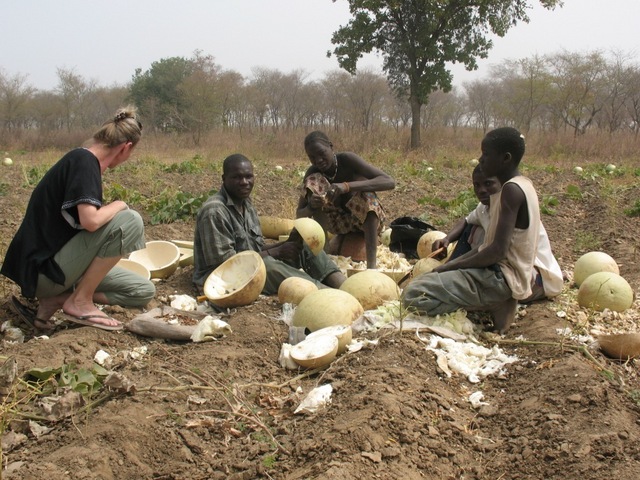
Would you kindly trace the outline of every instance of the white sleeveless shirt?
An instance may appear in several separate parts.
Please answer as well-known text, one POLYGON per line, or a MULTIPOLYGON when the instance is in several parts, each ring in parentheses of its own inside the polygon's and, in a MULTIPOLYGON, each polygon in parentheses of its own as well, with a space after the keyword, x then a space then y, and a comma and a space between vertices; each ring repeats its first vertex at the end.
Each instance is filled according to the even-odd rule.
MULTIPOLYGON (((508 180, 503 186, 509 183, 515 183, 525 194, 529 221, 529 226, 525 229, 515 228, 509 246, 505 260, 501 260, 498 264, 512 292, 512 297, 518 300, 525 299, 532 294, 531 281, 533 275, 541 223, 537 193, 531 181, 526 177, 520 175, 508 180)), ((487 246, 494 240, 501 211, 501 190, 490 197, 490 221, 481 250, 487 246)))

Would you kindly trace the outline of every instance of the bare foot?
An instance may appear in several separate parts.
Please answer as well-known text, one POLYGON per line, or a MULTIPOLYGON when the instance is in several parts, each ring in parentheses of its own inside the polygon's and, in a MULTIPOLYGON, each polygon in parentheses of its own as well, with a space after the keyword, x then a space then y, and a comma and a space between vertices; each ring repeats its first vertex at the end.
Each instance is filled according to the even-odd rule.
POLYGON ((65 301, 69 296, 69 294, 64 294, 53 297, 45 298, 38 298, 39 301, 37 313, 37 319, 44 324, 48 324, 51 318, 58 310, 62 308, 65 301))
POLYGON ((64 313, 68 316, 85 321, 92 324, 102 325, 112 327, 121 326, 120 322, 110 317, 96 307, 92 302, 87 304, 82 303, 78 304, 74 303, 72 298, 70 296, 64 303, 62 307, 64 313))
POLYGON ((489 308, 493 317, 494 323, 494 330, 498 331, 502 336, 508 329, 515 318, 517 307, 517 299, 511 298, 503 302, 489 308))

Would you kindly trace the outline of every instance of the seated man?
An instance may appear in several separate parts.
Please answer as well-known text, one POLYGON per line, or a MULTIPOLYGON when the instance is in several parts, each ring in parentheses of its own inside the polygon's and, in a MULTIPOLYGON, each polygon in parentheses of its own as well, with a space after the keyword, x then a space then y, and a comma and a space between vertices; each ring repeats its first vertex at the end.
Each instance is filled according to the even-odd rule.
POLYGON ((250 199, 254 183, 253 165, 249 159, 240 154, 233 154, 225 159, 223 163, 222 187, 219 192, 208 199, 198 212, 194 240, 194 266, 193 282, 201 292, 208 275, 226 260, 241 251, 252 250, 260 253, 265 263, 267 277, 265 286, 262 293, 268 295, 276 294, 280 284, 285 278, 295 276, 312 281, 320 288, 332 287, 337 289, 346 278, 339 269, 323 251, 315 256, 298 235, 292 234, 289 240, 266 246, 262 234, 257 212, 250 199))

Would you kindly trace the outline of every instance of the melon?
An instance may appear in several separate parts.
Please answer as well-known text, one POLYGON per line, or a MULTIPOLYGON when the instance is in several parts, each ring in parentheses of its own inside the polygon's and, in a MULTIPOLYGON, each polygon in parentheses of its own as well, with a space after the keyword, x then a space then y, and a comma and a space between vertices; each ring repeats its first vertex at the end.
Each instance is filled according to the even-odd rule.
POLYGON ((296 231, 299 233, 303 240, 314 254, 317 255, 323 250, 325 242, 325 235, 322 226, 316 221, 311 218, 303 217, 295 220, 293 225, 296 231))
POLYGON ((336 336, 330 335, 322 335, 312 338, 308 338, 290 348, 290 357, 298 364, 306 368, 318 368, 323 367, 329 364, 336 358, 339 346, 339 342, 336 336))
POLYGON ((369 310, 374 309, 386 302, 392 300, 398 300, 400 295, 399 289, 396 283, 392 278, 380 271, 369 269, 357 273, 347 278, 339 289, 349 293, 355 297, 360 303, 364 310, 369 310))
POLYGON ((391 237, 392 229, 390 228, 386 228, 388 229, 383 230, 381 234, 380 235, 380 243, 388 247, 390 245, 391 241, 391 237))
POLYGON ((606 308, 618 312, 622 312, 631 307, 634 299, 634 292, 626 280, 617 273, 604 271, 594 273, 588 276, 582 283, 578 291, 577 301, 580 306, 594 309, 600 312, 606 308))
POLYGON ((229 258, 214 270, 206 279, 203 289, 206 296, 211 304, 224 308, 230 308, 248 305, 258 298, 266 282, 266 268, 262 257, 256 251, 248 250, 237 253, 229 258))
POLYGON ((640 333, 622 333, 618 334, 602 335, 597 337, 600 348, 606 355, 612 358, 626 361, 630 359, 640 357, 640 333))
POLYGON ((288 235, 293 228, 294 224, 294 220, 285 218, 281 218, 273 216, 260 216, 259 219, 262 234, 265 238, 278 239, 280 235, 288 235))
POLYGON ((578 288, 588 276, 597 272, 611 272, 619 274, 619 267, 613 258, 604 252, 598 251, 592 251, 581 256, 576 262, 574 268, 574 282, 578 288))
POLYGON ((280 285, 278 289, 278 299, 281 304, 290 303, 294 305, 298 305, 306 295, 318 289, 317 285, 311 281, 300 277, 288 277, 280 285))
POLYGON ((414 278, 425 273, 429 273, 434 269, 442 264, 442 262, 434 258, 423 258, 419 260, 414 266, 411 275, 412 278, 414 278))
POLYGON ((310 339, 322 335, 330 335, 336 337, 338 340, 338 350, 337 354, 340 355, 347 350, 347 346, 351 343, 352 339, 352 330, 351 326, 347 325, 338 325, 334 326, 326 327, 311 333, 307 335, 306 339, 310 339))
POLYGON ((432 230, 422 235, 418 241, 417 246, 417 253, 419 258, 425 258, 429 256, 432 252, 432 245, 435 241, 446 237, 446 233, 436 230, 432 230))
POLYGON ((298 327, 304 327, 312 332, 329 326, 340 325, 350 325, 364 313, 363 307, 355 297, 346 291, 330 288, 326 288, 312 292, 305 296, 295 310, 292 321, 293 326, 298 327))
POLYGON ((152 279, 151 278, 151 274, 148 268, 144 265, 135 261, 124 258, 121 258, 116 265, 117 266, 133 272, 139 275, 148 280, 152 279))

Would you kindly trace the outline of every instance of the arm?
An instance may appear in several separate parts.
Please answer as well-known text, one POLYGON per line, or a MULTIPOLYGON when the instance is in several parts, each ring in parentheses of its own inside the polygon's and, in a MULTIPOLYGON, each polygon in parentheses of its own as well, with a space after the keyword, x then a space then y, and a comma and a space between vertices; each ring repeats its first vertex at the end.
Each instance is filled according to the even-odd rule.
POLYGON ((202 264, 211 272, 226 260, 236 254, 236 245, 235 232, 229 219, 224 217, 223 212, 211 209, 206 212, 202 212, 197 219, 196 227, 202 252, 202 264))
POLYGON ((466 268, 485 268, 497 263, 505 258, 509 247, 520 209, 526 207, 526 198, 520 187, 512 183, 508 183, 503 186, 500 202, 501 200, 501 206, 495 237, 491 243, 481 250, 473 250, 462 256, 434 269, 435 272, 441 272, 466 268))
POLYGON ((298 263, 300 254, 302 250, 302 243, 291 241, 286 241, 264 246, 260 253, 263 258, 270 256, 278 260, 284 261, 288 263, 298 263))
POLYGON ((80 204, 77 206, 80 223, 84 229, 90 232, 94 232, 112 220, 118 212, 129 209, 126 203, 118 200, 98 208, 93 205, 85 203, 80 204))
POLYGON ((356 154, 350 152, 340 153, 340 160, 346 168, 348 178, 342 182, 337 182, 332 185, 337 189, 336 194, 342 194, 349 192, 368 192, 387 191, 395 188, 395 180, 390 176, 378 168, 370 164, 356 154))
MULTIPOLYGON (((435 251, 440 248, 447 248, 451 242, 453 242, 459 239, 467 223, 464 218, 459 220, 445 237, 437 240, 433 242, 432 247, 432 251, 435 251)), ((446 257, 446 251, 445 254, 446 257)))
POLYGON ((298 264, 300 261, 300 257, 303 247, 303 240, 295 228, 291 232, 288 240, 268 245, 264 245, 260 253, 263 258, 270 256, 276 259, 292 264, 298 264))

